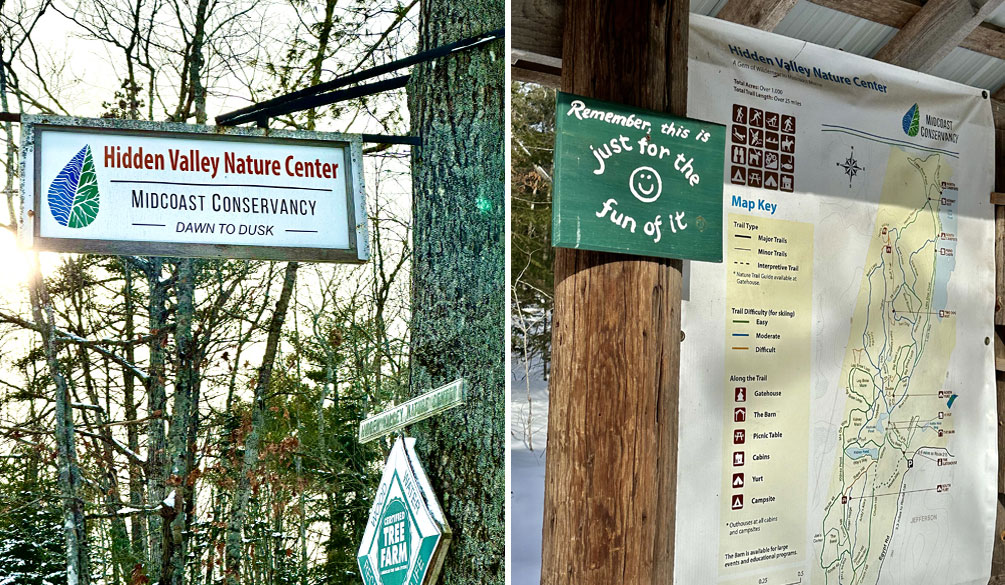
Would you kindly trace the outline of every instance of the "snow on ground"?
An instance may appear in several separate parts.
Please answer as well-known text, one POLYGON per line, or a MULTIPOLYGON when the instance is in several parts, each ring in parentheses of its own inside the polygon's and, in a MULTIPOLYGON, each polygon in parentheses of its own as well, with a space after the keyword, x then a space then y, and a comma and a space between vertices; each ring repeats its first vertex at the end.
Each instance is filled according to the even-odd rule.
POLYGON ((545 470, 545 452, 547 428, 548 391, 539 362, 533 365, 529 382, 529 401, 528 396, 528 379, 522 362, 515 358, 512 365, 511 404, 511 504, 511 584, 516 585, 538 585, 540 581, 542 528, 545 470))

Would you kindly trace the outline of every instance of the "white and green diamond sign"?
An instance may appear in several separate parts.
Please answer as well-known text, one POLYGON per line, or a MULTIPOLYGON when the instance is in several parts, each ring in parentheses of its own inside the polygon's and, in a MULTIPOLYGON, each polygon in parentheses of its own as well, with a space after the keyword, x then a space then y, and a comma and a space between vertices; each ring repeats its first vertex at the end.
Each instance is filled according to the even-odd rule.
POLYGON ((437 579, 451 535, 451 530, 414 450, 415 438, 399 438, 394 444, 385 466, 358 554, 358 565, 365 585, 432 585, 437 579))

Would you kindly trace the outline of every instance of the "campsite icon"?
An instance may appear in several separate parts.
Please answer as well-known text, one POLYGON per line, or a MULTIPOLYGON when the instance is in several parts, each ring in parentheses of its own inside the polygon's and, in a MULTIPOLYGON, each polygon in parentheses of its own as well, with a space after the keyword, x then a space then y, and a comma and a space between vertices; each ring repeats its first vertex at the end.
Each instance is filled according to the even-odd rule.
POLYGON ((731 169, 731 179, 730 179, 733 184, 744 185, 746 184, 746 168, 737 166, 732 166, 731 169))

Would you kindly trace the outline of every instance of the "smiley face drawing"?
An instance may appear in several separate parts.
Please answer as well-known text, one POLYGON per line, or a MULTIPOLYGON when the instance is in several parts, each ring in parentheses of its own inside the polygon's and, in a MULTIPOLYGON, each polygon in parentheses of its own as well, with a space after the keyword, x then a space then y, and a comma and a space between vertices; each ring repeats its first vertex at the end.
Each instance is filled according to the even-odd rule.
POLYGON ((660 197, 662 189, 662 181, 658 172, 651 167, 645 166, 636 169, 630 176, 629 184, 632 194, 641 201, 647 203, 654 202, 660 197))

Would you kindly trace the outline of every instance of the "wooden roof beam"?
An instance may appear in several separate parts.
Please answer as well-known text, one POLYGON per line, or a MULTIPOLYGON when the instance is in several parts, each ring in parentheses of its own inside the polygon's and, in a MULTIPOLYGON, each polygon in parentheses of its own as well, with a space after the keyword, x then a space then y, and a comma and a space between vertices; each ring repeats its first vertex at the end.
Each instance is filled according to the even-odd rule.
POLYGON ((798 0, 731 0, 717 13, 717 18, 768 31, 773 31, 795 5, 798 0))
POLYGON ((562 64, 561 59, 519 49, 512 48, 510 61, 512 74, 512 78, 517 81, 537 83, 548 87, 556 88, 560 87, 561 70, 562 64))
POLYGON ((919 71, 929 71, 954 49, 985 20, 1004 0, 929 0, 873 58, 919 71))
MULTIPOLYGON (((562 0, 512 0, 512 21, 513 79, 533 81, 557 88, 561 65, 561 44, 564 22, 562 18, 564 4, 562 0), (526 73, 521 76, 521 68, 526 73)), ((921 8, 920 0, 808 0, 813 3, 875 22, 897 28, 903 27, 921 8)), ((984 44, 979 49, 965 43, 961 46, 992 56, 1005 59, 1005 34, 992 25, 984 24, 972 32, 967 41, 981 35, 995 39, 993 43, 984 44)), ((1005 130, 1005 91, 991 99, 996 128, 1005 130)))
POLYGON ((512 22, 509 28, 511 39, 511 70, 513 80, 537 83, 558 89, 560 82, 564 21, 564 0, 513 0, 511 7, 511 16, 512 22))
MULTIPOLYGON (((922 8, 921 0, 807 0, 811 3, 894 28, 903 29, 916 15, 922 8)), ((990 23, 981 23, 967 34, 959 44, 960 47, 990 56, 1005 60, 1005 33, 1001 28, 990 23)))

